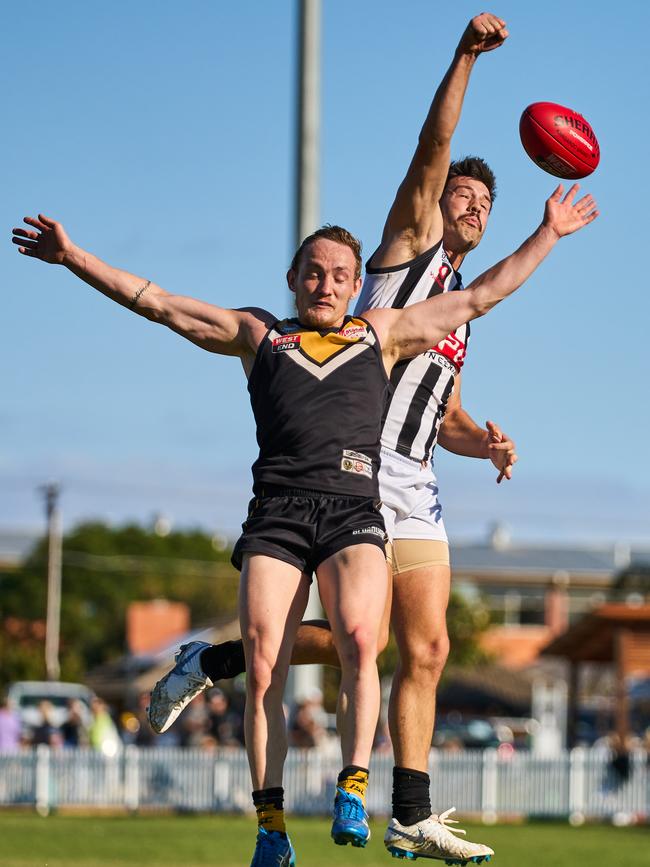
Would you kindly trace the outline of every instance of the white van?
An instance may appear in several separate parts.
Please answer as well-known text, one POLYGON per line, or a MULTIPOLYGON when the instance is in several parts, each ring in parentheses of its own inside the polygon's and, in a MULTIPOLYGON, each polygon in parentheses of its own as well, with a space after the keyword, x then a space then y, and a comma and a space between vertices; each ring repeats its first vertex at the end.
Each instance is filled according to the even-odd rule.
POLYGON ((88 726, 92 718, 90 706, 94 693, 86 686, 75 683, 27 681, 20 681, 12 684, 7 691, 8 699, 20 717, 24 729, 33 729, 41 724, 42 719, 39 707, 40 702, 45 701, 49 702, 51 706, 50 722, 54 727, 59 727, 68 719, 68 704, 70 700, 80 700, 84 725, 88 726))

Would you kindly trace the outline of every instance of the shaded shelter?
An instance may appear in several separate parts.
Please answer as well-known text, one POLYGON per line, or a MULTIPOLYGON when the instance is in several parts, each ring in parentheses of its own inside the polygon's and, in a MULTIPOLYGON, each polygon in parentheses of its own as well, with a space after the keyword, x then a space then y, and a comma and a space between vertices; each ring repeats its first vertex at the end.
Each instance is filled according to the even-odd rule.
POLYGON ((574 745, 577 720, 578 702, 578 677, 580 664, 591 662, 614 665, 617 688, 615 712, 616 732, 623 743, 630 732, 628 681, 629 677, 650 677, 650 604, 632 605, 625 603, 608 603, 602 605, 583 617, 562 634, 551 641, 542 651, 542 655, 563 657, 569 665, 568 738, 569 746, 574 745))

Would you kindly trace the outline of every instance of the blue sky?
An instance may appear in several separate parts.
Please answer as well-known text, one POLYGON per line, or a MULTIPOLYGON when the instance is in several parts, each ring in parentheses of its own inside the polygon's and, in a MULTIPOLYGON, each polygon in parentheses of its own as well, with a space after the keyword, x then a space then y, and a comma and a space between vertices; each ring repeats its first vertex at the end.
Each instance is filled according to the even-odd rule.
MULTIPOLYGON (((43 509, 35 488, 46 480, 61 481, 66 525, 87 517, 145 521, 158 511, 181 523, 236 533, 250 494, 249 466, 256 452, 251 412, 238 362, 208 354, 112 304, 63 270, 19 257, 9 241, 11 227, 38 210, 62 220, 74 240, 114 264, 155 280, 165 287, 228 306, 256 303, 283 315, 290 307, 283 277, 292 252, 295 6, 293 2, 225 4, 203 0, 94 4, 66 0, 40 5, 3 32, 5 134, 0 142, 4 172, 1 210, 7 234, 2 256, 0 451, 0 527, 38 527, 43 509)), ((489 9, 505 18, 512 34, 504 48, 478 59, 453 147, 454 157, 479 152, 497 172, 499 192, 486 238, 462 267, 465 283, 515 248, 536 227, 554 183, 522 152, 517 119, 527 104, 544 99, 569 105, 587 116, 601 141, 601 166, 583 185, 596 196, 602 215, 594 225, 560 244, 523 290, 475 325, 464 374, 463 403, 477 420, 494 419, 516 440, 520 457, 512 483, 496 487, 491 466, 439 452, 437 466, 451 537, 480 538, 492 521, 507 521, 516 539, 650 542, 647 382, 650 374, 645 334, 650 317, 645 261, 650 187, 646 165, 648 62, 636 36, 646 5, 623 0, 613 12, 592 3, 550 1, 540 8, 511 0, 489 9)), ((358 235, 370 255, 414 147, 426 110, 467 20, 482 9, 470 3, 323 0, 322 222, 340 222, 358 235)))

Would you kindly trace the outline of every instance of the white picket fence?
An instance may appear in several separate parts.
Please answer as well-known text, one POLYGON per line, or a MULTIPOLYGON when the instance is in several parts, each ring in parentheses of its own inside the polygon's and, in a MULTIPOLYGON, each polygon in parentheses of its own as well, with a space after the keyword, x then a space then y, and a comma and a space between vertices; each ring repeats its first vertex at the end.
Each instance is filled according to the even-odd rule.
MULTIPOLYGON (((243 750, 204 751, 192 749, 166 748, 139 749, 130 745, 112 759, 88 749, 55 750, 45 747, 19 753, 0 754, 0 806, 34 805, 43 815, 58 807, 83 807, 193 811, 242 812, 252 810, 247 760, 243 750)), ((495 750, 448 753, 432 751, 430 761, 433 809, 442 810, 454 805, 462 815, 475 814, 492 821, 501 816, 569 817, 573 820, 619 816, 650 818, 650 757, 643 752, 632 754, 629 777, 624 781, 613 771, 607 753, 577 749, 546 759, 524 751, 501 757, 495 750)), ((285 769, 285 805, 293 814, 327 814, 331 807, 339 761, 316 750, 290 750, 285 769)), ((392 755, 376 755, 372 759, 368 806, 372 815, 386 815, 390 808, 392 777, 392 755)))

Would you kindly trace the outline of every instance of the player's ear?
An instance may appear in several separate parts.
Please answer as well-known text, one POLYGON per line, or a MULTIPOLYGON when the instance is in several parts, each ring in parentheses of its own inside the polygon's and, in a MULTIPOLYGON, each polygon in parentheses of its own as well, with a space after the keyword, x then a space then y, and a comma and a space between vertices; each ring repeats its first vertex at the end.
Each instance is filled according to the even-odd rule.
POLYGON ((290 291, 295 293, 295 273, 293 269, 288 269, 286 276, 287 283, 290 291))
POLYGON ((350 298, 356 298, 359 294, 361 290, 362 284, 362 280, 360 276, 359 278, 355 279, 354 284, 354 290, 350 298))

